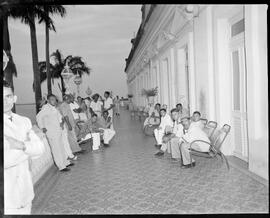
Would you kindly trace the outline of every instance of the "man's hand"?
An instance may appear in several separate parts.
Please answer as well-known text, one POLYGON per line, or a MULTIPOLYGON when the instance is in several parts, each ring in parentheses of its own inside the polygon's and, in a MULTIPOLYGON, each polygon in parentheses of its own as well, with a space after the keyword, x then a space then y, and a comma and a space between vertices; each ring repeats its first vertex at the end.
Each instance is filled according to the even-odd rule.
POLYGON ((46 133, 47 131, 47 129, 46 128, 42 128, 43 133, 46 133))
POLYGON ((18 140, 12 137, 6 136, 5 135, 6 141, 7 139, 10 145, 10 148, 13 149, 20 150, 24 150, 25 147, 24 142, 18 140))

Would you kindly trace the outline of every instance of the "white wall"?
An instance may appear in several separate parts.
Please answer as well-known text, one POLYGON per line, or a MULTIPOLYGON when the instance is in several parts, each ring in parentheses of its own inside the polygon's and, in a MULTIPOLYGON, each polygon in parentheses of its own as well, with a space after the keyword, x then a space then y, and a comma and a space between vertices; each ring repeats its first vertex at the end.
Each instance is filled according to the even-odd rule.
POLYGON ((246 40, 247 62, 247 83, 248 87, 247 92, 248 125, 249 147, 249 170, 261 176, 266 179, 268 179, 268 154, 269 150, 268 137, 268 73, 267 50, 267 5, 249 5, 245 6, 246 16, 246 40))

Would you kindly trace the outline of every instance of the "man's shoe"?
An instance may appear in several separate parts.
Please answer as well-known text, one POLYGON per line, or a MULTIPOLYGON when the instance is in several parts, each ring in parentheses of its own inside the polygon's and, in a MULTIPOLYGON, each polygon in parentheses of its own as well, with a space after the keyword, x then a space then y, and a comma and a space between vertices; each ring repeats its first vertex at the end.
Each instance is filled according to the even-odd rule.
POLYGON ((160 149, 162 145, 155 144, 155 147, 159 149, 160 149))
POLYGON ((74 166, 76 164, 73 163, 71 163, 66 166, 67 167, 74 166))
POLYGON ((86 150, 83 150, 83 149, 79 151, 74 153, 75 154, 82 154, 86 152, 86 150))
POLYGON ((77 158, 79 157, 75 156, 72 158, 68 158, 68 159, 73 161, 77 160, 77 158))
POLYGON ((195 167, 195 162, 193 162, 193 163, 185 165, 181 165, 181 168, 183 169, 192 168, 190 167, 195 167))
POLYGON ((109 144, 107 144, 103 143, 104 147, 109 147, 109 144))
POLYGON ((69 168, 65 168, 59 171, 62 172, 66 172, 71 170, 69 168))
POLYGON ((160 151, 156 153, 155 156, 163 156, 164 154, 164 152, 160 151))

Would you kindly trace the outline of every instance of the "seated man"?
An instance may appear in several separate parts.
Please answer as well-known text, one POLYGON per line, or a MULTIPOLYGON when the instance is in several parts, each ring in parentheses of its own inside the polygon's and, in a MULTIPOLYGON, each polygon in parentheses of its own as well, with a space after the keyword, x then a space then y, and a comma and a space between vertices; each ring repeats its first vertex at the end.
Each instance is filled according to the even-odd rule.
POLYGON ((188 149, 192 148, 193 150, 197 150, 203 152, 208 152, 210 147, 210 145, 206 143, 201 142, 197 142, 191 145, 193 146, 191 147, 190 143, 196 140, 202 140, 207 142, 210 143, 210 141, 206 134, 203 130, 198 127, 194 125, 192 127, 191 122, 189 117, 185 117, 181 119, 184 128, 188 130, 187 131, 180 139, 179 141, 182 160, 182 164, 181 168, 188 168, 192 166, 195 166, 195 161, 191 159, 190 154, 190 150, 188 149))
POLYGON ((80 130, 79 135, 78 133, 79 144, 84 141, 89 140, 87 139, 93 138, 93 145, 92 147, 93 151, 98 150, 99 150, 100 146, 100 134, 102 131, 97 128, 95 124, 97 121, 97 115, 95 114, 93 114, 91 118, 92 119, 89 119, 83 124, 81 129, 80 130))
POLYGON ((159 127, 154 130, 154 133, 156 141, 157 142, 156 147, 160 149, 162 145, 162 139, 165 133, 165 128, 168 126, 173 127, 173 123, 171 117, 166 113, 166 109, 164 108, 162 108, 161 110, 160 108, 161 120, 159 127))
POLYGON ((196 111, 193 113, 191 125, 194 126, 198 127, 202 129, 204 128, 204 125, 201 120, 201 115, 199 111, 196 111))
POLYGON ((149 113, 149 117, 145 119, 144 123, 144 127, 149 126, 155 125, 159 125, 160 123, 160 105, 158 102, 153 109, 152 104, 151 106, 148 113, 149 113))
POLYGON ((187 109, 183 108, 182 104, 180 103, 179 102, 176 106, 177 109, 179 113, 179 122, 181 122, 181 119, 184 117, 189 116, 189 113, 187 109))
POLYGON ((109 115, 108 111, 104 111, 102 117, 98 118, 97 119, 95 123, 93 123, 95 127, 101 130, 101 135, 103 136, 104 144, 105 147, 109 146, 109 143, 110 141, 113 137, 115 135, 115 131, 111 129, 110 130, 111 123, 112 125, 111 117, 109 117, 109 115))
MULTIPOLYGON (((174 122, 173 127, 171 133, 170 131, 165 134, 163 138, 163 142, 159 152, 154 155, 158 156, 162 156, 167 149, 168 153, 171 153, 172 149, 176 150, 175 149, 176 145, 178 150, 179 150, 178 143, 181 136, 182 138, 183 132, 183 127, 181 123, 179 121, 178 123, 179 114, 176 108, 175 108, 171 110, 171 115, 174 122)), ((178 161, 179 157, 180 159, 180 153, 177 157, 173 156, 172 157, 174 161, 178 161)))

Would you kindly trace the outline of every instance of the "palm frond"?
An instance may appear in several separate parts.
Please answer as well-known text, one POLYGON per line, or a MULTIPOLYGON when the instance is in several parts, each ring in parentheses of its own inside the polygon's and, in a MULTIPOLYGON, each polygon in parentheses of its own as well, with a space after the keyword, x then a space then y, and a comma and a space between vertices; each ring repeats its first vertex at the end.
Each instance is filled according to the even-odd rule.
POLYGON ((146 89, 142 89, 142 94, 141 92, 142 96, 144 96, 148 97, 155 96, 158 94, 158 87, 154 87, 156 88, 146 89))

